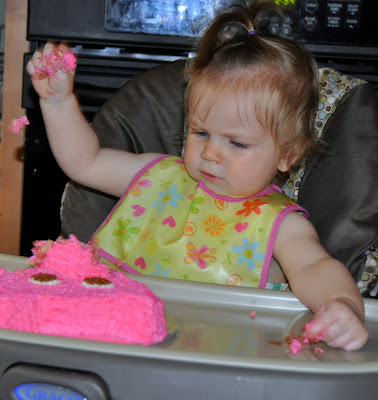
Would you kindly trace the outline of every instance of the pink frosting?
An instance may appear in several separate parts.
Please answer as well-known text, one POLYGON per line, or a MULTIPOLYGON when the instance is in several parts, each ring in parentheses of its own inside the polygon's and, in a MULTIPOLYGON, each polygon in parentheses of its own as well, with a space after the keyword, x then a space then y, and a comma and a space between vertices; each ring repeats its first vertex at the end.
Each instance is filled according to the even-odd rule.
POLYGON ((294 338, 291 341, 289 348, 289 352, 294 355, 298 354, 301 350, 303 345, 302 344, 298 339, 294 338))
MULTIPOLYGON (((286 337, 284 341, 287 345, 289 349, 289 353, 296 355, 300 353, 303 348, 307 348, 312 350, 311 344, 318 343, 323 339, 325 332, 323 332, 316 334, 311 333, 311 327, 313 320, 304 325, 302 328, 302 335, 291 334, 286 337)), ((317 346, 314 350, 320 354, 325 352, 317 346)))
POLYGON ((108 278, 109 275, 108 266, 99 262, 97 258, 96 249, 93 245, 81 243, 74 235, 70 235, 69 239, 59 239, 54 242, 50 240, 44 241, 36 241, 32 250, 33 256, 28 260, 42 269, 46 269, 54 272, 58 277, 62 276, 71 279, 83 279, 87 277, 99 277, 108 278))
POLYGON ((67 52, 63 57, 62 62, 62 70, 65 72, 67 72, 75 69, 77 64, 76 56, 71 52, 67 52))
POLYGON ((108 271, 108 267, 94 259, 95 253, 91 246, 80 243, 74 235, 65 240, 37 242, 37 246, 33 250, 34 254, 31 260, 38 260, 38 267, 4 273, 0 278, 0 327, 10 329, 47 334, 124 343, 149 345, 162 341, 167 335, 167 331, 163 301, 159 298, 144 284, 132 280, 122 272, 114 270, 108 271), (49 283, 35 282, 32 277, 39 273, 55 275, 56 279, 49 283), (96 286, 86 284, 82 281, 89 277, 98 277, 108 279, 108 284, 96 286), (41 258, 36 255, 43 245, 49 245, 45 256, 41 258))
POLYGON ((19 133, 21 130, 25 125, 29 125, 30 123, 26 115, 24 115, 24 116, 18 119, 13 120, 11 127, 12 132, 17 133, 19 133))
POLYGON ((76 56, 69 50, 62 53, 59 46, 58 47, 54 47, 53 51, 48 55, 42 55, 41 62, 42 66, 41 70, 36 68, 36 74, 38 75, 38 79, 44 79, 55 74, 57 70, 61 70, 64 72, 68 72, 76 68, 77 64, 76 56))

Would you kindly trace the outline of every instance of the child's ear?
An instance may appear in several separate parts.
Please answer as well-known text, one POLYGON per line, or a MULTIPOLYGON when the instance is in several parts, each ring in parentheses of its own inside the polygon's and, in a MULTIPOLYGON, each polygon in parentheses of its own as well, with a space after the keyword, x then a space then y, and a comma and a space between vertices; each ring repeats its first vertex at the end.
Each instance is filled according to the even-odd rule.
POLYGON ((281 172, 286 172, 289 170, 295 159, 296 158, 292 156, 294 155, 286 154, 280 158, 278 165, 278 170, 281 172))
POLYGON ((278 166, 278 170, 282 172, 286 172, 297 162, 299 154, 298 153, 298 149, 292 149, 287 153, 282 155, 279 161, 278 166))

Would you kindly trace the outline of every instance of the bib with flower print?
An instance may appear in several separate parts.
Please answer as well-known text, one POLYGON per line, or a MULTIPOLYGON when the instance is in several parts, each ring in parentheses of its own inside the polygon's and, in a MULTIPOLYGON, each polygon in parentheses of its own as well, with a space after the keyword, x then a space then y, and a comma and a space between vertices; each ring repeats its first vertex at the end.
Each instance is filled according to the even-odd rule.
POLYGON ((100 255, 112 263, 128 272, 147 275, 212 283, 266 288, 267 280, 275 239, 280 223, 289 212, 296 211, 307 215, 306 211, 273 186, 249 198, 237 199, 219 196, 208 190, 202 182, 196 182, 187 174, 182 158, 173 156, 161 156, 150 163, 137 174, 123 196, 92 238, 99 248, 100 255))

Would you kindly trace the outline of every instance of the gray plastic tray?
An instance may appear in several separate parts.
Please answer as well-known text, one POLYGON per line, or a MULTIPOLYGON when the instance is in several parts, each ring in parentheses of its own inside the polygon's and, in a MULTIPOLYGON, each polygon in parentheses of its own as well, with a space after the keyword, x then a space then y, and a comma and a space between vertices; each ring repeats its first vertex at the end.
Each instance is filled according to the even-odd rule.
MULTIPOLYGON (((378 376, 378 301, 365 299, 367 325, 370 332, 369 342, 362 350, 350 352, 331 348, 321 343, 324 354, 304 351, 295 356, 288 353, 285 345, 273 344, 281 341, 290 333, 300 333, 302 325, 311 318, 311 314, 291 293, 266 290, 208 284, 132 275, 134 279, 147 283, 156 294, 164 299, 167 311, 177 322, 177 332, 172 338, 160 344, 148 347, 75 339, 0 329, 0 396, 1 400, 18 399, 11 394, 15 384, 33 379, 27 375, 37 374, 38 380, 50 383, 58 382, 82 393, 93 393, 91 399, 197 399, 333 399, 355 399, 365 395, 375 395, 378 376), (255 311, 255 319, 250 318, 250 311, 255 311)), ((12 270, 26 267, 26 258, 0 254, 0 266, 12 270)))

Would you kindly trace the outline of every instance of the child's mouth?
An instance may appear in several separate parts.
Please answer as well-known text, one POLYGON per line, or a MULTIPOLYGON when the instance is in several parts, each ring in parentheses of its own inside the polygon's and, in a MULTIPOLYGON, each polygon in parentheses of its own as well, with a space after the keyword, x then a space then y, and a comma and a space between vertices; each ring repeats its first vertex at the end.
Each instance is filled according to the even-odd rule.
POLYGON ((215 181, 220 180, 220 178, 214 175, 207 173, 203 171, 201 171, 201 174, 204 179, 210 181, 215 181))

